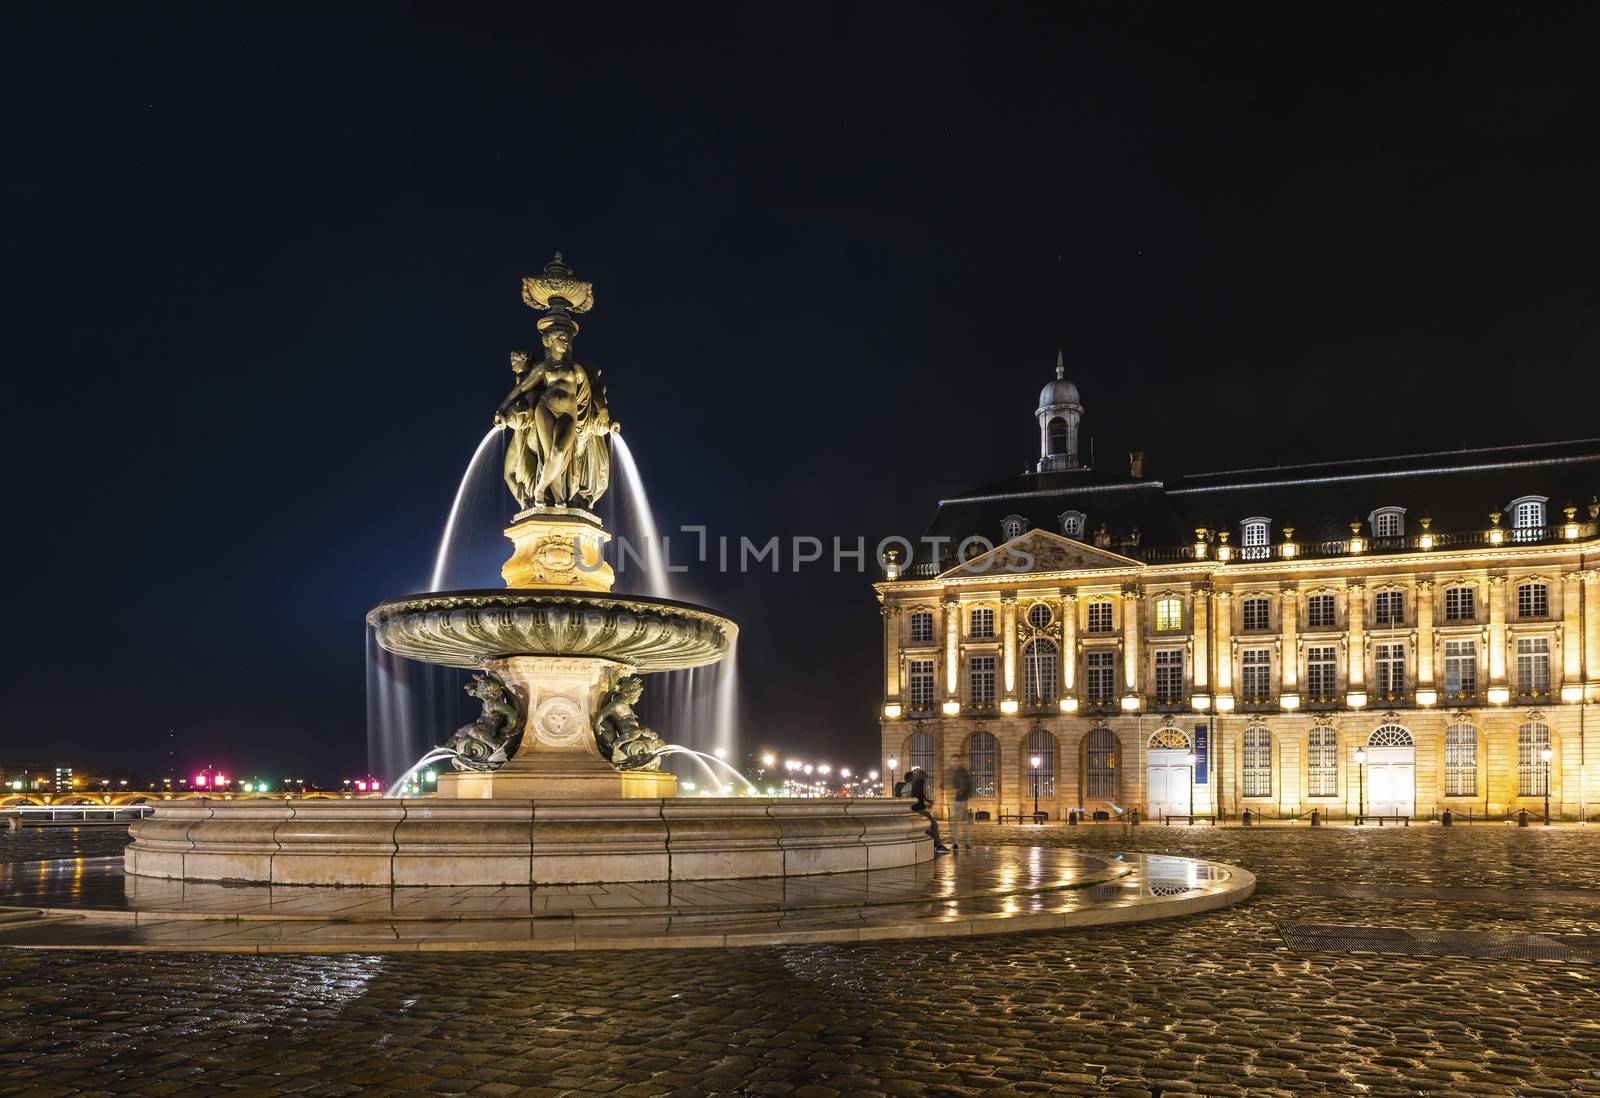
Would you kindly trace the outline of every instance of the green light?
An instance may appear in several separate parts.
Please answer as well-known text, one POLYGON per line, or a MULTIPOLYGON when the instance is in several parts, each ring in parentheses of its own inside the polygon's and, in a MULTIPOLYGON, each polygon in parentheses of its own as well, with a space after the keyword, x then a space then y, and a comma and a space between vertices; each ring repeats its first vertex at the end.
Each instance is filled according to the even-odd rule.
POLYGON ((430 769, 431 770, 426 771, 424 777, 427 782, 432 783, 437 781, 438 776, 436 772, 430 769))

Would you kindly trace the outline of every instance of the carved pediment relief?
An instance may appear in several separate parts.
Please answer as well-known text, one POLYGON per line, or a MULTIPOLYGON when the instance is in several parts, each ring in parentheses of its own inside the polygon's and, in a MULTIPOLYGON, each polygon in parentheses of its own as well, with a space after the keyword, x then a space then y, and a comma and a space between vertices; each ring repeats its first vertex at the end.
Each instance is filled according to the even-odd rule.
POLYGON ((1140 562, 1105 549, 1092 546, 1042 530, 1033 530, 949 570, 945 576, 1026 574, 1091 570, 1126 570, 1143 568, 1140 562))

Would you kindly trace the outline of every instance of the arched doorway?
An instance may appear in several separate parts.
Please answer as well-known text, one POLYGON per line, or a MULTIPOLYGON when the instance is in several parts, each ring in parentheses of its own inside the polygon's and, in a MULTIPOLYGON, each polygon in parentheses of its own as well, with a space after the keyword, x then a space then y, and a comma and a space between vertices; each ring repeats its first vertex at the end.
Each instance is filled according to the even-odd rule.
POLYGON ((1410 731, 1398 725, 1386 724, 1375 730, 1367 741, 1367 810, 1370 814, 1409 816, 1414 812, 1415 788, 1415 743, 1410 731))
POLYGON ((1175 727, 1162 727, 1151 736, 1147 746, 1146 815, 1154 822, 1166 816, 1190 813, 1192 778, 1189 760, 1191 743, 1186 733, 1175 727))

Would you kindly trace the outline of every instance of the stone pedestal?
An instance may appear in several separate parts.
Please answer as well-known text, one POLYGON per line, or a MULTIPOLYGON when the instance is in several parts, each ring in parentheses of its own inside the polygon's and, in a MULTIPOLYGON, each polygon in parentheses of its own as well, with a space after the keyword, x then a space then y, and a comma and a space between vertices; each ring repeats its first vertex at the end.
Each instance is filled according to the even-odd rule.
POLYGON ((515 544, 513 554, 502 567, 502 575, 508 587, 521 589, 546 588, 591 592, 609 592, 614 584, 614 570, 604 559, 603 550, 610 537, 593 514, 577 508, 536 508, 521 513, 503 533, 515 544))
POLYGON ((506 682, 524 700, 527 717, 518 751, 498 772, 449 771, 439 779, 438 794, 441 798, 502 798, 597 797, 657 798, 675 796, 675 777, 659 771, 619 771, 599 753, 590 724, 612 674, 626 669, 621 663, 592 657, 512 656, 487 661, 485 666, 506 682))

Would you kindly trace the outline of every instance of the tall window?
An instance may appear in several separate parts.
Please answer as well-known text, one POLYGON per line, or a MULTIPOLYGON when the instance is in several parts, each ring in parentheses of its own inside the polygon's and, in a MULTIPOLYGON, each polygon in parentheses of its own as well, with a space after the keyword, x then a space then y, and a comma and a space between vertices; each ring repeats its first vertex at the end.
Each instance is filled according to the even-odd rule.
POLYGON ((1451 796, 1475 795, 1477 770, 1477 734, 1474 726, 1466 723, 1451 724, 1446 730, 1445 745, 1445 794, 1451 796))
POLYGON ((1085 779, 1085 799, 1097 799, 1110 798, 1116 795, 1115 768, 1115 737, 1109 729, 1100 728, 1090 731, 1085 742, 1086 761, 1085 779))
POLYGON ((972 609, 970 617, 970 636, 977 639, 987 639, 995 636, 995 618, 994 609, 987 607, 981 607, 972 609))
POLYGON ((1511 509, 1513 524, 1513 541, 1537 540, 1542 534, 1545 523, 1545 499, 1541 497, 1526 497, 1512 502, 1511 509))
POLYGON ((933 616, 931 612, 913 612, 909 617, 909 635, 911 644, 931 644, 933 640, 933 616))
POLYGON ((1265 648, 1244 650, 1241 657, 1241 685, 1243 698, 1249 702, 1263 702, 1272 696, 1271 680, 1271 650, 1265 648))
POLYGON ((1086 517, 1083 513, 1074 511, 1067 511, 1060 516, 1063 534, 1072 538, 1082 538, 1085 527, 1086 517))
POLYGON ((1269 539, 1269 522, 1263 519, 1249 519, 1242 524, 1241 558, 1247 560, 1267 558, 1270 554, 1269 539))
POLYGON ((1405 621, 1404 591, 1378 591, 1375 596, 1375 624, 1379 626, 1403 625, 1405 621))
POLYGON ((1306 649, 1306 691, 1312 699, 1320 701, 1330 701, 1334 698, 1337 687, 1337 648, 1333 646, 1313 646, 1306 649))
POLYGON ((1374 538, 1398 537, 1403 535, 1404 523, 1404 510, 1400 508, 1387 508, 1373 512, 1370 518, 1374 538))
POLYGON ((1242 601, 1242 626, 1244 630, 1264 630, 1270 628, 1270 601, 1265 598, 1248 598, 1242 601))
POLYGON ((1180 649, 1161 649, 1154 652, 1155 689, 1157 698, 1166 703, 1175 702, 1183 696, 1184 686, 1184 652, 1180 649))
POLYGON ((1107 601, 1090 602, 1087 606, 1087 633, 1109 633, 1113 631, 1113 617, 1112 604, 1107 601))
POLYGON ((1053 702, 1059 697, 1060 668, 1058 650, 1053 642, 1044 638, 1036 638, 1024 647, 1024 689, 1026 700, 1033 705, 1053 702))
POLYGON ((1381 695, 1399 695, 1405 691, 1405 645, 1400 643, 1377 644, 1375 662, 1377 691, 1381 695))
POLYGON ((1054 780, 1055 746, 1055 738, 1044 728, 1036 728, 1026 739, 1026 753, 1023 761, 1029 772, 1029 787, 1026 793, 1033 794, 1031 758, 1036 756, 1041 760, 1038 770, 1038 790, 1040 798, 1051 798, 1055 796, 1054 780))
POLYGON ((1171 632, 1180 631, 1183 626, 1183 606, 1181 598, 1174 596, 1162 596, 1155 601, 1155 629, 1159 632, 1171 632))
POLYGON ((976 655, 969 658, 969 702, 976 706, 993 705, 995 697, 995 680, 996 658, 992 655, 976 655))
POLYGON ((1332 629, 1336 627, 1336 607, 1335 596, 1331 594, 1318 594, 1307 597, 1307 629, 1332 629))
POLYGON ((1548 585, 1541 583, 1525 583, 1517 587, 1517 614, 1519 618, 1540 618, 1547 617, 1549 613, 1548 585))
POLYGON ((994 736, 986 731, 975 731, 970 738, 968 749, 971 763, 971 772, 973 780, 973 795, 980 797, 992 797, 996 795, 996 778, 997 744, 994 736))
POLYGON ((1061 455, 1066 453, 1068 448, 1068 428, 1066 420, 1060 417, 1055 417, 1050 420, 1048 427, 1048 443, 1050 455, 1061 455))
POLYGON ((1085 656, 1086 676, 1086 695, 1089 701, 1099 703, 1108 703, 1114 698, 1114 653, 1110 651, 1090 651, 1085 656))
POLYGON ((928 712, 932 710, 934 699, 934 660, 909 660, 908 665, 908 705, 913 712, 928 712))
POLYGON ((1476 619, 1475 588, 1469 586, 1465 587, 1450 587, 1445 592, 1445 617, 1447 621, 1471 621, 1476 619))
POLYGON ((935 776, 935 747, 933 735, 925 732, 918 732, 909 737, 907 755, 907 769, 923 768, 931 778, 935 776))
POLYGON ((1477 688, 1477 665, 1476 642, 1472 640, 1453 640, 1445 642, 1445 674, 1444 681, 1447 700, 1464 700, 1475 696, 1477 688))
POLYGON ((1244 733, 1243 795, 1247 797, 1271 797, 1272 765, 1271 734, 1265 727, 1253 726, 1247 728, 1244 733))
POLYGON ((1549 726, 1538 722, 1522 724, 1518 732, 1518 792, 1520 796, 1544 796, 1548 787, 1548 765, 1542 760, 1542 751, 1551 745, 1549 726))
POLYGON ((1034 629, 1043 630, 1050 626, 1053 616, 1050 607, 1044 603, 1035 603, 1027 610, 1027 621, 1034 629))
POLYGON ((1520 694, 1529 697, 1541 697, 1547 695, 1550 689, 1550 640, 1544 637, 1517 639, 1517 687, 1520 694))
POLYGON ((1337 795, 1338 745, 1337 733, 1332 727, 1317 726, 1312 728, 1308 736, 1308 795, 1314 797, 1332 797, 1337 795))

